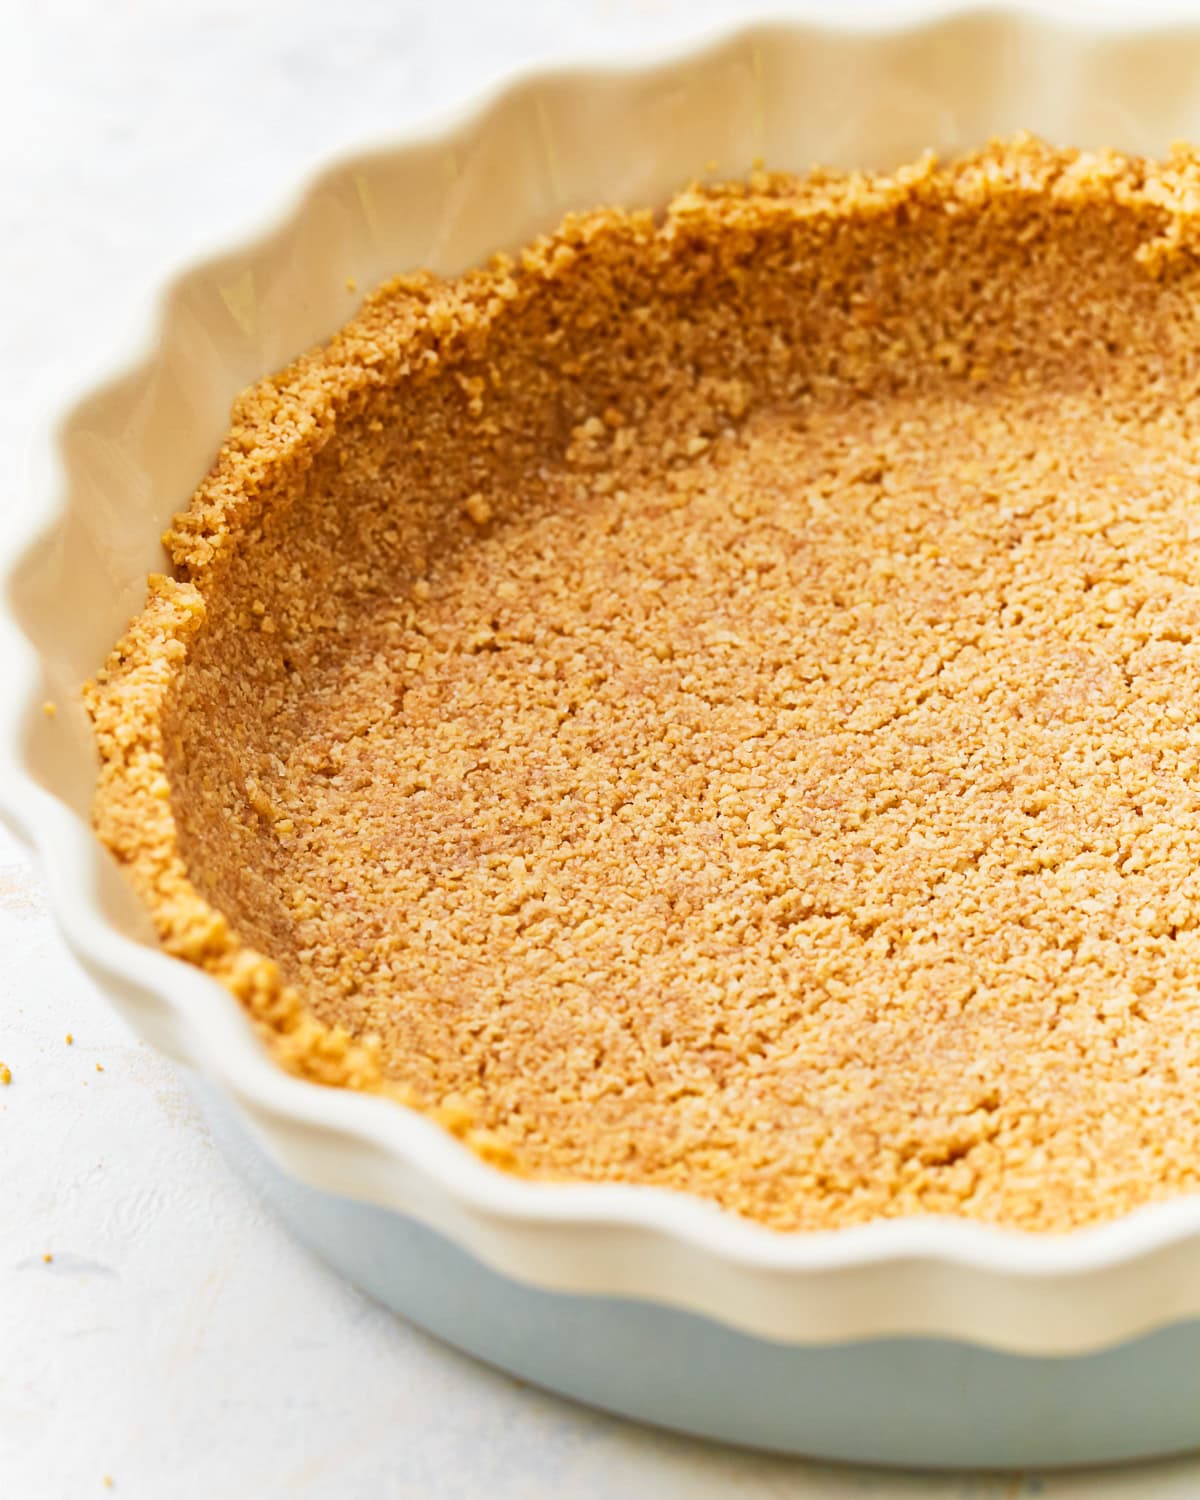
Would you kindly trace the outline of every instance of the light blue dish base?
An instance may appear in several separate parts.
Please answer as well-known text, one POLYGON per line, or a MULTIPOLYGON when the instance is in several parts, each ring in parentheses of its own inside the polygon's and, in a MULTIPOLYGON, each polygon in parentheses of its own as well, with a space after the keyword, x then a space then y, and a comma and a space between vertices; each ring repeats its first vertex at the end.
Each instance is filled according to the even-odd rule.
POLYGON ((549 1293, 500 1276, 444 1238, 396 1212, 307 1188, 279 1171, 254 1144, 222 1098, 199 1084, 198 1093, 217 1138, 234 1162, 302 1241, 369 1295, 441 1339, 521 1379, 626 1417, 710 1439, 808 1457, 904 1467, 1035 1468, 1116 1462, 1200 1448, 1200 1321, 1175 1325, 1095 1355, 1038 1359, 928 1338, 889 1339, 829 1347, 776 1344, 739 1333, 699 1316, 650 1303, 549 1293))

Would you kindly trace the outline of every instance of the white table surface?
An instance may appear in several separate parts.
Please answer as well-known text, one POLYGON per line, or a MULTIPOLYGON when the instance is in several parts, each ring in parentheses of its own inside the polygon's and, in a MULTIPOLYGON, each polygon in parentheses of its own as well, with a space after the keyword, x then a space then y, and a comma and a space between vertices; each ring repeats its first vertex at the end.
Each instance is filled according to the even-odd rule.
MULTIPOLYGON (((1005 1478, 887 1475, 745 1455, 644 1430, 527 1389, 441 1346, 358 1295, 291 1240, 224 1164, 173 1068, 127 1032, 66 955, 53 929, 39 880, 13 842, 0 832, 0 1054, 14 1078, 0 1093, 0 1496, 5 1500, 68 1500, 111 1492, 132 1500, 274 1499, 397 1500, 649 1497, 665 1500, 945 1497, 1134 1500, 1200 1496, 1200 1458, 1106 1474, 1005 1478)), ((269 213, 310 165, 336 148, 399 130, 528 60, 620 51, 701 31, 747 7, 730 0, 221 0, 0 0, 0 525, 22 502, 24 460, 36 414, 105 363, 146 316, 164 269, 188 252, 219 244, 254 211, 269 213)))

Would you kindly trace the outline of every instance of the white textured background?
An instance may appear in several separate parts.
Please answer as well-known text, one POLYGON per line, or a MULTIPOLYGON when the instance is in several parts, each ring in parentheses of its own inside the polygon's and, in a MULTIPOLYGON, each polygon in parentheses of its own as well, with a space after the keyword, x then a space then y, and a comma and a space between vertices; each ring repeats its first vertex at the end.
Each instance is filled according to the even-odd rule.
MULTIPOLYGON (((38 878, 0 833, 0 1059, 12 1066, 13 1085, 0 1091, 0 1500, 69 1500, 112 1492, 130 1500, 402 1500, 540 1500, 551 1495, 569 1500, 803 1500, 807 1497, 1098 1500, 1193 1500, 1200 1495, 1200 1460, 1102 1474, 998 1479, 884 1475, 756 1457, 652 1433, 538 1394, 445 1349, 358 1296, 289 1240, 225 1166, 172 1068, 123 1030, 65 955, 51 927, 38 878)), ((55 0, 0 0, 0 526, 23 505, 24 455, 36 415, 106 362, 145 318, 164 271, 184 255, 219 245, 254 214, 269 215, 314 161, 341 147, 399 130, 528 60, 617 53, 701 31, 748 8, 728 0, 55 0)))

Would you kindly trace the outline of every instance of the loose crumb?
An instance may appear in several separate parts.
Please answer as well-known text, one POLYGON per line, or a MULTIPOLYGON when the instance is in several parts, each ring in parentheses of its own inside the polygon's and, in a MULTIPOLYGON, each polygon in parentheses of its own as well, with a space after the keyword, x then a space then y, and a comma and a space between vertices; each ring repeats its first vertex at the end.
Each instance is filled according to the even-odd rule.
POLYGON ((50 1252, 44 1252, 42 1258, 44 1263, 48 1264, 53 1262, 53 1254, 50 1252))
POLYGON ((72 1045, 74 1040, 72 1033, 68 1032, 65 1037, 65 1041, 67 1045, 72 1045))
POLYGON ((345 287, 348 292, 353 293, 357 291, 357 280, 353 277, 347 277, 345 283, 345 287))
POLYGON ((0 1085, 8 1086, 12 1081, 12 1072, 8 1065, 0 1062, 0 1085))
POLYGON ((1200 628, 1195 477, 1200 430, 1200 157, 1183 148, 1163 164, 1019 140, 941 166, 928 157, 886 177, 818 173, 688 189, 660 216, 607 209, 576 217, 520 254, 451 281, 415 275, 380 288, 333 342, 241 396, 218 463, 166 537, 175 576, 152 578, 147 605, 86 694, 103 758, 95 821, 151 908, 166 948, 221 978, 297 1075, 413 1103, 488 1160, 538 1179, 639 1182, 689 1191, 782 1231, 938 1212, 1045 1231, 1092 1223, 1200 1186, 1200 628))
POLYGON ((54 702, 48 700, 42 704, 42 713, 48 718, 54 718, 58 712, 58 705, 54 702))
POLYGON ((470 520, 477 526, 482 527, 489 523, 492 518, 492 507, 482 493, 475 493, 468 497, 464 506, 466 512, 470 520))
POLYGON ((95 1070, 98 1072, 103 1072, 104 1070, 102 1063, 96 1062, 95 1065, 95 1070))

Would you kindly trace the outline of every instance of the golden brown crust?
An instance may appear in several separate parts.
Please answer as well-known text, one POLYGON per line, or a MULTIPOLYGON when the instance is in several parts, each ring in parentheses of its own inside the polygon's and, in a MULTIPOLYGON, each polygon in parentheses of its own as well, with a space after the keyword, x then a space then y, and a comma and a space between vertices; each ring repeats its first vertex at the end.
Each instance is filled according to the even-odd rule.
POLYGON ((939 1211, 1046 1229, 1090 1222, 1200 1182, 1200 720, 1190 702, 1200 610, 1195 561, 1198 162, 1184 147, 1160 164, 1019 140, 940 167, 930 158, 889 176, 768 177, 681 193, 662 219, 610 210, 575 217, 519 256, 452 281, 406 276, 377 291, 340 335, 242 396, 215 467, 165 538, 173 567, 87 693, 102 757, 95 823, 149 905, 165 947, 219 977, 243 1003, 284 1066, 314 1081, 380 1092, 428 1110, 492 1161, 539 1176, 643 1181, 691 1189, 781 1229, 939 1211))

